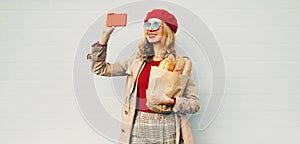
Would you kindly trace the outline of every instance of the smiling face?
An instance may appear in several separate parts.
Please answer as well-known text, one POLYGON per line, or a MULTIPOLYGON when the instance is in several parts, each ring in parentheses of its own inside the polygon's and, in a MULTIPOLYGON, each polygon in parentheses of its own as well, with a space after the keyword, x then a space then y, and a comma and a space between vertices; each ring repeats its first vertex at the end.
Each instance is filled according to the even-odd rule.
POLYGON ((167 56, 171 54, 175 55, 176 57, 175 38, 175 34, 170 28, 167 23, 157 18, 152 18, 150 19, 144 23, 144 37, 139 46, 139 52, 138 54, 141 59, 147 61, 151 61, 151 57, 154 56, 154 46, 158 47, 162 49, 161 53, 163 56, 167 56))
POLYGON ((149 29, 144 30, 147 40, 151 43, 157 43, 161 41, 163 34, 162 21, 160 19, 156 18, 152 18, 147 21, 151 24, 150 25, 149 29), (153 24, 154 22, 158 22, 160 25, 158 29, 156 30, 155 31, 155 26, 153 26, 153 24))

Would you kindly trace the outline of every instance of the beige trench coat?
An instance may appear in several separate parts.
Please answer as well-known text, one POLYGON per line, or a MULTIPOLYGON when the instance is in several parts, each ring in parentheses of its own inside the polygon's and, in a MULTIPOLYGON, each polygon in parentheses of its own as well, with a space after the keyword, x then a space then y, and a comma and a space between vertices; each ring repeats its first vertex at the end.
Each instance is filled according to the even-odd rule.
MULTIPOLYGON (((97 46, 95 43, 92 47, 92 52, 89 56, 92 62, 91 67, 92 70, 95 74, 103 76, 127 76, 125 91, 125 96, 124 103, 122 107, 121 116, 121 125, 120 132, 119 143, 125 144, 129 143, 133 125, 136 107, 137 87, 136 89, 137 79, 139 73, 145 64, 135 55, 123 62, 110 63, 106 62, 106 58, 107 46, 97 46)), ((176 102, 173 108, 174 113, 175 111, 176 135, 176 144, 184 143, 185 144, 193 144, 194 142, 190 125, 189 121, 185 113, 194 113, 198 111, 200 107, 199 104, 199 100, 196 91, 196 86, 193 80, 189 78, 187 85, 182 97, 176 98, 176 102)))

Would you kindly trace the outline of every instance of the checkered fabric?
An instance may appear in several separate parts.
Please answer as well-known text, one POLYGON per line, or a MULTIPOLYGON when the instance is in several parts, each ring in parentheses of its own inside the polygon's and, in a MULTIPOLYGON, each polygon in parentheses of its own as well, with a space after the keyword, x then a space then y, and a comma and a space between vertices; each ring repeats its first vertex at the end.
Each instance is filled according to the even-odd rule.
POLYGON ((176 134, 176 130, 174 114, 168 114, 150 113, 138 111, 136 117, 131 137, 131 144, 175 144, 176 137, 175 132, 176 134))

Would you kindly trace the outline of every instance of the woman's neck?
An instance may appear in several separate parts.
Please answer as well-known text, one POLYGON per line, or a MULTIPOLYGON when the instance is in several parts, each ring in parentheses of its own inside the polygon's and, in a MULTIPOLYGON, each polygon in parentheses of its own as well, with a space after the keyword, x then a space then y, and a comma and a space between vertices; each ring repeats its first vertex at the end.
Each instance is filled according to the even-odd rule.
POLYGON ((162 51, 163 49, 161 44, 159 43, 155 43, 153 44, 154 54, 153 59, 154 61, 158 61, 162 60, 164 56, 162 55, 162 51))

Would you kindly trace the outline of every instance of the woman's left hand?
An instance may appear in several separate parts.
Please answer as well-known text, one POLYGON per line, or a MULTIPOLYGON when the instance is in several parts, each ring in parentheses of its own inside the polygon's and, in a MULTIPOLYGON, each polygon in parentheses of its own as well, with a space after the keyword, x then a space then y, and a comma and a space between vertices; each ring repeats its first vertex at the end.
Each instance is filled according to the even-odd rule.
POLYGON ((159 91, 152 91, 149 89, 147 89, 146 92, 147 101, 148 101, 153 104, 163 104, 170 105, 174 103, 174 100, 165 95, 163 92, 159 91))

